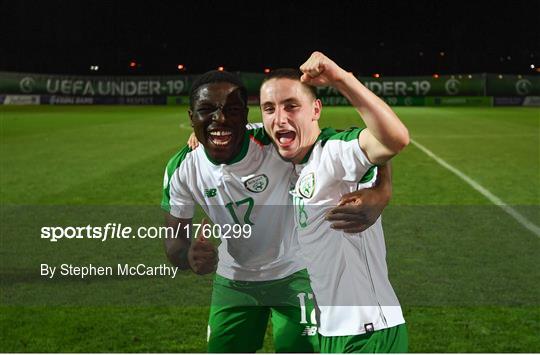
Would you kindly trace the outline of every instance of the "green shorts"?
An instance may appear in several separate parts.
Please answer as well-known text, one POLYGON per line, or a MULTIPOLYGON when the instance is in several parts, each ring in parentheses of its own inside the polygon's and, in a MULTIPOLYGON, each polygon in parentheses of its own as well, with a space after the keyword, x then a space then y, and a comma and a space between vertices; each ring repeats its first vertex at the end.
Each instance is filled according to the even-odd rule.
POLYGON ((233 353, 246 352, 255 352, 262 347, 269 317, 271 317, 275 352, 319 352, 319 344, 314 307, 313 295, 306 270, 302 270, 282 279, 256 282, 236 281, 216 275, 214 282, 208 330, 208 352, 214 353, 229 352, 233 353))
POLYGON ((406 324, 402 324, 397 326, 365 334, 350 336, 331 336, 329 337, 321 336, 320 341, 321 353, 406 353, 408 350, 408 334, 406 324))

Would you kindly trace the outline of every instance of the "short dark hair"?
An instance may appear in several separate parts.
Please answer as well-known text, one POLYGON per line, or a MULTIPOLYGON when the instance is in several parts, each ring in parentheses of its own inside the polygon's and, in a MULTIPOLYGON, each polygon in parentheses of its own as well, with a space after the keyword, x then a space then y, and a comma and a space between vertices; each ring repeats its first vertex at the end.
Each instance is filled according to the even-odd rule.
POLYGON ((197 93, 200 87, 207 84, 224 82, 232 84, 238 87, 240 90, 241 97, 247 106, 248 101, 247 90, 245 86, 238 76, 232 73, 225 71, 212 70, 205 73, 199 76, 192 84, 189 93, 189 99, 190 107, 193 108, 193 104, 196 98, 197 93))
MULTIPOLYGON (((281 68, 270 71, 265 77, 261 85, 268 81, 272 79, 292 79, 290 80, 300 81, 300 79, 303 74, 299 69, 291 68, 281 68)), ((317 97, 317 91, 315 87, 307 84, 301 83, 312 95, 315 100, 317 97)))

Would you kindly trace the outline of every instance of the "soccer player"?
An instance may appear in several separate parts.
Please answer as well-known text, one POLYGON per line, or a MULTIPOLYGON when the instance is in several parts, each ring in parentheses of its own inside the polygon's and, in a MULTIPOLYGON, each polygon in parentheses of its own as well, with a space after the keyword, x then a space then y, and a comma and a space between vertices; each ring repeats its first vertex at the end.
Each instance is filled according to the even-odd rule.
POLYGON ((301 249, 305 258, 320 317, 321 353, 366 352, 407 352, 408 336, 400 305, 388 278, 384 238, 380 218, 373 226, 358 234, 349 234, 331 229, 325 218, 327 212, 335 206, 342 195, 358 189, 359 185, 369 184, 372 166, 386 162, 407 145, 409 140, 408 131, 391 109, 380 99, 366 88, 352 75, 321 53, 315 52, 300 68, 303 73, 293 70, 277 70, 266 77, 261 87, 260 98, 264 126, 282 157, 294 163, 298 176, 294 191, 295 215, 301 249), (339 133, 331 129, 320 130, 318 123, 322 107, 321 102, 315 96, 313 86, 333 86, 346 97, 357 110, 366 124, 366 129, 353 129, 339 133))
MULTIPOLYGON (((295 232, 292 207, 290 197, 292 165, 280 158, 262 128, 246 129, 248 112, 246 89, 238 79, 230 73, 214 71, 203 75, 191 86, 189 118, 201 146, 194 150, 186 147, 178 152, 168 163, 165 174, 162 207, 167 210, 166 224, 181 231, 181 238, 165 240, 167 256, 174 265, 202 274, 211 273, 217 267, 213 290, 208 332, 208 352, 254 352, 261 348, 269 315, 272 319, 275 349, 279 352, 318 352, 318 340, 313 310, 312 294, 304 262, 298 255, 299 247, 295 232), (219 225, 223 234, 239 225, 251 227, 249 238, 223 238, 219 250, 219 263, 214 245, 203 237, 191 242, 189 238, 196 203, 200 205, 213 222, 219 225)), ((358 206, 337 216, 342 228, 364 228, 373 222, 364 219, 355 220, 364 207, 358 206)), ((376 201, 371 206, 385 205, 388 200, 386 183, 368 193, 376 201)), ((355 197, 347 194, 347 202, 355 197)))

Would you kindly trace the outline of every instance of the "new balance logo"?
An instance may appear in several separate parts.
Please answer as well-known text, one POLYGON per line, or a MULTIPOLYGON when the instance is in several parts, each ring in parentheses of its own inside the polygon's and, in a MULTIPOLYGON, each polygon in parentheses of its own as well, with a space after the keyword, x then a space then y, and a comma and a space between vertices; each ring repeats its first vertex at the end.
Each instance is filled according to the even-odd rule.
POLYGON ((209 188, 211 189, 205 189, 205 196, 209 198, 215 197, 217 193, 217 189, 213 188, 209 188))
POLYGON ((302 336, 313 336, 317 335, 317 326, 306 326, 303 332, 302 331, 302 336))

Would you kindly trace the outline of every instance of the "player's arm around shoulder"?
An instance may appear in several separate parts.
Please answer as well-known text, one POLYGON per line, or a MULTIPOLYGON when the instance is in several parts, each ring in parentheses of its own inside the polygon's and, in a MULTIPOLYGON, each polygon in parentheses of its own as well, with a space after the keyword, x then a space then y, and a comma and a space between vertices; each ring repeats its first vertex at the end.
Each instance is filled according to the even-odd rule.
POLYGON ((377 168, 377 178, 375 186, 359 190, 343 195, 338 205, 328 213, 326 219, 332 223, 331 228, 338 230, 342 230, 347 233, 357 233, 362 232, 375 223, 390 201, 392 194, 392 186, 390 161, 386 164, 377 168))

